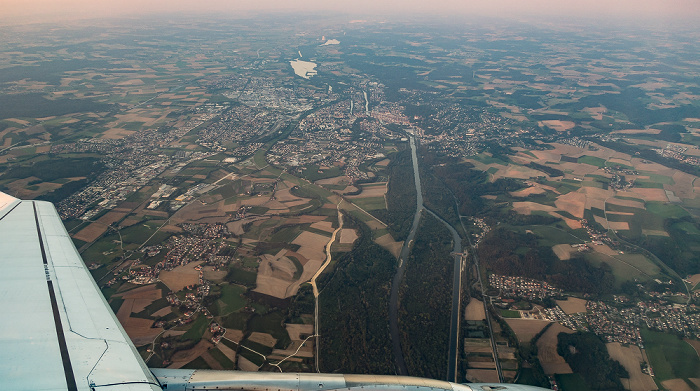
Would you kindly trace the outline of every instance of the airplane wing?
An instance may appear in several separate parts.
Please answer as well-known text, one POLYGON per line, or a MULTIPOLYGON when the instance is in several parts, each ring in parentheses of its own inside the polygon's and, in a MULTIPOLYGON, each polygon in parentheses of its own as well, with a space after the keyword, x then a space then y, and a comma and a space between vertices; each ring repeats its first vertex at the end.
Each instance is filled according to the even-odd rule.
POLYGON ((53 205, 47 202, 20 200, 0 192, 0 310, 0 381, 4 390, 161 390, 158 382, 146 366, 105 300, 76 250, 53 205))

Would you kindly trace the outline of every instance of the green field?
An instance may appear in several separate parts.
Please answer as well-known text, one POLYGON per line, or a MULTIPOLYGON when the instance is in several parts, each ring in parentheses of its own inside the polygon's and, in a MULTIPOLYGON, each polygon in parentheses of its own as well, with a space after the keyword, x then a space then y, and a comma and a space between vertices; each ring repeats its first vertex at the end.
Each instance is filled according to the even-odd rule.
POLYGON ((246 298, 242 296, 246 291, 246 288, 242 286, 233 284, 221 285, 221 297, 218 302, 220 315, 224 316, 237 311, 244 307, 247 302, 246 298))
POLYGON ((197 357, 197 358, 193 360, 181 368, 186 369, 212 369, 202 357, 197 357))
POLYGON ((519 318, 521 317, 519 311, 501 309, 499 311, 501 317, 506 318, 519 318))
POLYGON ((578 158, 578 163, 587 164, 598 167, 601 167, 599 168, 605 167, 606 160, 598 157, 596 157, 584 155, 578 158))
POLYGON ((365 198, 353 198, 351 201, 361 208, 368 211, 382 209, 386 209, 385 197, 369 197, 365 198))
POLYGON ((693 377, 697 377, 700 373, 700 360, 696 351, 687 343, 676 336, 660 332, 652 331, 648 329, 642 329, 642 337, 646 346, 646 351, 655 374, 657 382, 662 382, 666 380, 678 378, 687 379, 693 377))
POLYGON ((223 368, 223 369, 230 370, 234 369, 234 363, 223 353, 219 350, 219 349, 216 348, 209 350, 209 354, 218 362, 220 363, 223 368))
POLYGON ((256 281, 257 275, 256 273, 248 271, 238 268, 234 267, 230 267, 227 275, 226 280, 230 282, 239 283, 248 286, 254 285, 256 281))
POLYGON ((585 259, 593 265, 598 266, 605 262, 610 266, 618 284, 627 281, 634 281, 635 279, 646 280, 656 277, 660 270, 657 266, 641 254, 620 254, 613 256, 606 255, 595 252, 585 254, 585 259))
POLYGON ((289 335, 283 325, 284 319, 284 314, 279 311, 274 311, 261 316, 254 316, 250 321, 248 325, 250 331, 266 333, 270 334, 279 341, 277 343, 285 348, 290 341, 289 335))
POLYGON ((183 340, 188 340, 199 341, 202 337, 208 327, 210 322, 205 316, 201 315, 193 322, 185 334, 180 337, 183 340))
POLYGON ((648 211, 655 214, 659 215, 665 218, 680 218, 688 215, 688 213, 681 207, 677 205, 660 202, 647 202, 645 206, 648 211))

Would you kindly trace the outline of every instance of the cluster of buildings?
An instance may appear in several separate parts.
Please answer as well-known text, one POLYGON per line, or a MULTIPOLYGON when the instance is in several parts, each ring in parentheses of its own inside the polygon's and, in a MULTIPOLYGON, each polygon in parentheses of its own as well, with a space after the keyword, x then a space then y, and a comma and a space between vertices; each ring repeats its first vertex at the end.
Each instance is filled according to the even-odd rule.
POLYGON ((592 244, 597 245, 608 244, 614 246, 618 244, 612 240, 607 234, 606 232, 601 231, 597 230, 594 226, 589 223, 587 219, 581 219, 580 222, 582 226, 587 232, 591 240, 592 244))
MULTIPOLYGON (((290 171, 301 170, 303 166, 315 164, 327 167, 338 166, 342 167, 343 173, 354 181, 369 178, 369 174, 365 170, 361 170, 360 166, 367 161, 384 157, 384 137, 400 139, 398 135, 386 128, 375 118, 366 117, 363 111, 350 114, 351 108, 350 100, 345 100, 321 109, 308 116, 301 121, 298 127, 287 140, 280 141, 271 149, 267 157, 272 163, 291 167, 290 171)), ((381 112, 372 111, 370 116, 393 115, 399 115, 399 113, 381 112)))
POLYGON ((243 105, 236 105, 223 111, 215 121, 212 121, 198 131, 198 138, 195 143, 212 150, 226 150, 225 144, 234 142, 241 143, 249 142, 267 133, 282 130, 286 127, 290 120, 290 116, 281 113, 276 111, 272 111, 262 108, 251 107, 243 105))
POLYGON ((585 313, 568 314, 562 310, 559 306, 557 306, 550 308, 546 308, 542 310, 543 314, 543 319, 559 323, 573 330, 588 330, 588 329, 585 317, 585 313))
POLYGON ((488 281, 491 288, 499 289, 499 298, 520 298, 526 300, 534 300, 541 301, 546 298, 560 297, 563 291, 546 282, 522 277, 518 277, 490 274, 488 281))
POLYGON ((486 223, 484 218, 473 216, 469 218, 473 223, 480 231, 473 235, 475 240, 473 244, 476 248, 478 245, 490 231, 491 227, 486 223))
POLYGON ((663 157, 671 158, 691 165, 700 165, 700 158, 696 156, 686 155, 685 153, 688 148, 683 146, 672 144, 667 144, 666 148, 660 149, 659 148, 651 149, 663 157))

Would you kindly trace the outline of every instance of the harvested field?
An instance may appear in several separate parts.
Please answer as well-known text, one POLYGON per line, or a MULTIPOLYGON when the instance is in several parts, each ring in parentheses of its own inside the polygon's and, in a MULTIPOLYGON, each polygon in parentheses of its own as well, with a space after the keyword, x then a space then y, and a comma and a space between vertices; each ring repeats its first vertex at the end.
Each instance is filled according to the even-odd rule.
POLYGON ((332 233, 335 230, 332 225, 332 222, 328 221, 322 221, 311 224, 310 227, 312 228, 332 233))
POLYGON ((609 221, 609 223, 608 228, 609 228, 616 231, 623 230, 629 230, 629 224, 626 222, 617 222, 609 221))
POLYGON ((534 211, 538 211, 553 212, 557 210, 557 208, 548 205, 544 205, 533 202, 526 201, 522 202, 513 202, 513 208, 516 212, 521 214, 530 215, 534 211))
POLYGON ((353 244, 358 237, 357 233, 355 229, 351 229, 343 228, 345 229, 341 229, 339 242, 342 244, 353 244))
POLYGON ((378 182, 370 185, 362 185, 362 191, 359 195, 355 196, 348 196, 348 198, 360 198, 379 197, 383 197, 387 190, 387 182, 378 182))
POLYGON ((206 266, 202 268, 203 274, 203 278, 217 283, 221 283, 224 279, 227 274, 227 270, 214 270, 214 266, 206 266))
POLYGON ((521 342, 528 342, 548 324, 551 322, 543 320, 519 319, 505 319, 508 324, 516 335, 520 343, 521 342))
POLYGON ((153 313, 152 316, 156 318, 166 316, 172 313, 172 307, 168 306, 167 306, 153 313))
POLYGON ((324 248, 329 239, 325 236, 306 231, 302 231, 292 243, 300 246, 299 250, 296 251, 301 254, 306 258, 310 260, 318 260, 322 261, 325 260, 324 248))
POLYGON ((124 300, 116 315, 118 319, 134 344, 134 345, 139 346, 151 343, 156 336, 164 329, 161 328, 152 328, 153 321, 149 319, 138 318, 130 317, 133 312, 140 312, 155 299, 161 297, 161 291, 155 289, 155 286, 149 286, 150 291, 146 291, 138 292, 132 297, 124 300), (155 298, 137 298, 141 296, 153 297, 155 298))
POLYGON ((236 343, 241 343, 239 342, 243 340, 244 334, 242 330, 232 329, 226 329, 226 331, 224 335, 226 339, 227 339, 236 343))
POLYGON ((606 347, 611 358, 620 362, 625 368, 630 375, 629 379, 621 379, 623 385, 631 391, 649 391, 657 389, 655 382, 651 376, 642 372, 640 365, 644 360, 640 350, 636 345, 631 345, 627 347, 623 347, 620 343, 607 343, 606 347))
POLYGON ((574 229, 578 229, 582 228, 582 225, 580 221, 567 218, 557 213, 550 213, 550 215, 561 218, 567 225, 569 228, 574 229))
POLYGON ((290 291, 290 286, 292 286, 294 281, 293 276, 296 271, 296 267, 289 258, 284 257, 272 260, 265 258, 260 264, 257 275, 255 291, 279 298, 286 298, 293 294, 290 291))
POLYGON ((583 216, 586 200, 586 195, 578 192, 572 192, 559 196, 555 202, 556 207, 561 210, 565 211, 578 218, 583 218, 583 216))
POLYGON ((289 335, 291 340, 296 341, 304 340, 308 335, 312 335, 314 332, 314 326, 311 324, 289 324, 289 323, 284 325, 289 335))
POLYGON ((293 195, 291 194, 289 189, 279 189, 275 191, 275 197, 278 201, 282 202, 301 201, 304 203, 309 201, 309 199, 305 198, 301 198, 293 195))
POLYGON ((618 251, 614 250, 607 245, 605 244, 601 244, 603 245, 595 245, 591 246, 594 251, 605 255, 612 256, 610 257, 615 256, 619 254, 618 251))
MULTIPOLYGON (((626 193, 633 193, 632 197, 641 198, 647 201, 653 201, 668 202, 668 198, 664 189, 650 188, 632 188, 626 193)), ((620 193, 621 195, 624 193, 620 193)))
MULTIPOLYGON (((236 355, 235 351, 223 343, 220 343, 216 345, 219 350, 230 360, 234 363, 236 362, 236 355)), ((233 369, 235 368, 231 368, 229 369, 233 369)))
POLYGON ((561 162, 559 166, 555 167, 563 171, 569 171, 570 169, 572 175, 576 177, 584 177, 584 176, 596 173, 597 174, 603 174, 604 172, 597 167, 592 165, 584 164, 569 162, 561 162))
POLYGON ((108 226, 97 222, 93 222, 86 227, 82 229, 77 233, 71 236, 74 238, 85 242, 90 243, 100 237, 103 233, 107 231, 108 226))
POLYGON ((687 280, 690 281, 690 282, 692 286, 696 286, 699 282, 700 284, 700 274, 696 274, 688 277, 687 280))
MULTIPOLYGON (((561 153, 554 152, 554 150, 534 150, 529 152, 533 153, 536 156, 539 162, 542 163, 547 162, 545 161, 559 162, 561 158, 561 153)), ((582 155, 580 149, 575 155, 582 155)))
POLYGON ((658 230, 642 229, 642 234, 648 236, 663 236, 668 237, 670 236, 667 232, 662 230, 658 230))
POLYGON ((375 244, 376 243, 387 250, 398 259, 400 252, 403 242, 399 242, 395 241, 393 237, 388 233, 384 235, 375 239, 375 244))
POLYGON ((555 323, 541 336, 537 343, 538 353, 538 357, 545 373, 545 374, 549 375, 557 373, 564 374, 573 373, 570 367, 563 358, 557 353, 557 337, 559 333, 564 332, 569 334, 574 333, 574 331, 558 323, 555 323))
POLYGON ((552 129, 558 132, 563 132, 568 130, 574 127, 575 123, 571 121, 553 120, 544 120, 542 121, 541 121, 543 125, 552 129))
POLYGON ((586 312, 586 306, 587 300, 571 297, 566 300, 557 300, 556 302, 563 311, 567 314, 572 314, 586 312))
POLYGON ((200 357, 207 363, 212 370, 222 370, 224 369, 221 364, 215 358, 211 356, 210 351, 208 351, 203 353, 200 357))
POLYGON ((189 350, 179 351, 174 354, 172 358, 172 364, 169 365, 168 368, 178 369, 185 365, 196 358, 200 356, 212 347, 215 346, 207 340, 201 340, 195 347, 189 350))
POLYGON ((679 171, 675 171, 672 177, 674 184, 670 185, 665 185, 664 188, 673 191, 679 198, 686 199, 695 198, 695 194, 693 190, 693 184, 696 177, 692 175, 679 171))
POLYGON ((118 212, 112 211, 107 213, 96 221, 79 231, 77 234, 73 235, 74 238, 90 243, 100 237, 103 233, 107 231, 109 225, 122 219, 128 214, 125 212, 118 212))
POLYGON ((603 217, 602 217, 595 215, 594 218, 594 220, 602 226, 606 228, 608 228, 608 221, 603 217))
MULTIPOLYGON (((305 248, 302 246, 298 252, 283 250, 274 256, 266 255, 258 268, 255 291, 263 293, 274 297, 285 298, 295 295, 302 283, 309 281, 320 267, 325 259, 325 254, 321 260, 317 259, 312 260, 307 258, 308 251, 305 254, 300 251, 305 248), (287 256, 294 256, 303 266, 303 270, 299 279, 294 279, 294 274, 298 272, 297 268, 294 264, 287 256)), ((322 250, 329 239, 324 237, 324 241, 321 247, 322 250)), ((302 233, 307 233, 321 237, 321 235, 314 234, 304 231, 302 233)))
POLYGON ((476 299, 472 298, 468 304, 465 309, 464 319, 467 320, 479 321, 480 320, 485 320, 485 312, 483 302, 476 299))
MULTIPOLYGON (((625 199, 614 198, 610 198, 605 201, 607 205, 608 204, 628 207, 640 209, 645 209, 644 203, 637 201, 625 199)), ((602 209, 604 208, 599 208, 602 209)))
POLYGON ((497 367, 496 366, 495 362, 491 361, 492 362, 477 362, 471 361, 473 362, 469 362, 469 364, 470 368, 483 369, 494 369, 497 367))
POLYGON ((480 383, 499 383, 499 378, 497 373, 495 370, 477 369, 468 369, 466 376, 467 381, 471 382, 480 383))
POLYGON ((571 259, 571 254, 576 253, 577 249, 568 244, 559 244, 554 246, 553 245, 552 249, 556 256, 561 260, 567 260, 571 259))
POLYGON ((542 172, 531 168, 518 165, 509 164, 506 168, 500 168, 497 172, 492 175, 491 180, 495 180, 497 179, 506 177, 507 178, 526 179, 535 178, 539 176, 542 176, 542 172))
POLYGON ((661 383, 664 388, 669 391, 695 391, 682 379, 672 379, 670 380, 666 380, 661 383))
POLYGON ((662 131, 659 129, 625 129, 621 130, 617 130, 610 132, 612 133, 625 134, 658 134, 662 131))
POLYGON ((688 339, 687 338, 683 340, 685 341, 694 348, 698 356, 700 357, 700 341, 688 339))
POLYGON ((238 366, 239 370, 250 372, 255 372, 259 370, 259 367, 244 357, 239 355, 238 358, 238 366))
POLYGON ((103 135, 99 138, 108 139, 122 139, 127 137, 137 132, 133 131, 132 131, 119 128, 111 128, 101 134, 103 135))
POLYGON ((266 333, 254 332, 249 336, 248 340, 261 344, 265 346, 272 347, 276 344, 277 340, 271 335, 266 333))
POLYGON ((200 202, 194 202, 183 207, 174 214, 171 219, 171 224, 177 224, 187 222, 204 222, 204 221, 213 223, 217 222, 226 223, 228 218, 223 207, 225 201, 216 202, 218 203, 205 205, 200 202))
POLYGON ((512 192, 510 192, 510 195, 516 197, 527 197, 534 194, 542 194, 546 193, 546 190, 545 190, 540 187, 536 186, 532 186, 518 191, 512 192))
MULTIPOLYGON (((291 355, 295 355, 297 357, 302 357, 309 358, 313 357, 314 353, 314 342, 312 338, 302 346, 303 341, 294 341, 285 349, 274 349, 271 355, 277 355, 280 359, 291 355), (297 351, 298 347, 300 349, 297 351)), ((303 360, 298 360, 299 363, 303 360)))
MULTIPOLYGON (((301 216, 296 217, 287 219, 285 224, 302 224, 313 223, 325 220, 328 217, 324 216, 323 216, 301 215, 303 216, 301 216)), ((334 204, 333 209, 335 206, 334 204)))
POLYGON ((200 271, 194 269, 203 262, 201 261, 197 262, 191 262, 186 265, 177 267, 170 271, 162 271, 159 275, 159 280, 166 284, 173 292, 179 291, 190 285, 194 285, 199 283, 200 271))
POLYGON ((226 226, 230 232, 236 235, 242 235, 246 232, 242 229, 244 225, 250 222, 254 222, 260 220, 265 220, 269 218, 264 216, 254 216, 243 219, 227 223, 226 226))
POLYGON ((385 159, 376 163, 375 164, 376 166, 385 167, 390 163, 390 159, 385 159))
POLYGON ((352 183, 351 179, 347 176, 338 176, 336 177, 328 178, 315 181, 315 184, 324 185, 346 185, 352 183))

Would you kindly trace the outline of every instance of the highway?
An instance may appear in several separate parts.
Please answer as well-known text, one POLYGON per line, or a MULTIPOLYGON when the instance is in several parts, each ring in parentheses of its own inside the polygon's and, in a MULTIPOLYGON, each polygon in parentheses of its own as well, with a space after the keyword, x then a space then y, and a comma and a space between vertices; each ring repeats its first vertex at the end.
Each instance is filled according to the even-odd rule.
POLYGON ((452 255, 454 256, 453 277, 453 293, 448 351, 448 367, 446 380, 452 382, 457 382, 459 336, 461 305, 461 282, 463 259, 462 253, 461 238, 453 226, 430 210, 426 209, 433 216, 445 225, 451 233, 453 240, 453 248, 452 255))
POLYGON ((411 229, 402 247, 399 258, 399 264, 395 275, 392 282, 389 307, 389 313, 390 329, 392 344, 396 367, 396 371, 398 375, 408 375, 401 347, 400 337, 398 325, 398 309, 399 289, 405 270, 406 263, 418 228, 422 212, 424 208, 418 165, 414 136, 410 135, 410 143, 414 175, 414 182, 416 190, 416 210, 411 229))
POLYGON ((451 320, 449 344, 447 380, 456 382, 459 339, 459 333, 461 297, 462 254, 461 238, 455 228, 433 212, 425 208, 423 201, 416 149, 415 138, 411 135, 409 139, 410 143, 416 193, 416 210, 411 229, 401 249, 397 271, 393 279, 390 297, 389 315, 390 321, 390 328, 397 375, 408 375, 401 346, 398 323, 399 290, 405 271, 406 265, 419 225, 422 213, 425 210, 445 225, 451 233, 453 240, 454 269, 453 274, 453 294, 451 320))

